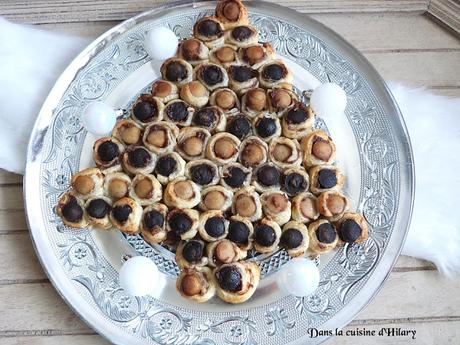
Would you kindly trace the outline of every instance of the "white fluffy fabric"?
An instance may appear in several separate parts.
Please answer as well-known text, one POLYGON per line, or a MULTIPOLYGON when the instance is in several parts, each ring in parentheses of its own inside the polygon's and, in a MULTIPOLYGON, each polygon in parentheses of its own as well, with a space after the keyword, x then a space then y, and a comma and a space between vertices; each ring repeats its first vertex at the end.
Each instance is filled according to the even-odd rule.
POLYGON ((0 97, 1 101, 0 110, 0 167, 13 172, 23 173, 25 168, 26 150, 31 130, 42 104, 57 78, 60 74, 71 61, 88 43, 87 39, 38 30, 31 26, 13 24, 0 17, 0 35, 1 39, 0 48, 0 97))
MULTIPOLYGON (((411 227, 402 253, 434 262, 440 271, 448 275, 460 273, 460 229, 456 207, 460 183, 460 100, 435 95, 422 89, 411 89, 396 83, 389 84, 397 100, 408 127, 414 151, 416 168, 416 199, 411 227)), ((22 173, 25 167, 26 147, 31 129, 42 103, 58 76, 77 53, 88 43, 85 39, 41 31, 32 27, 10 23, 0 18, 0 36, 2 40, 0 47, 0 98, 2 102, 0 106, 0 167, 10 171, 22 173)))

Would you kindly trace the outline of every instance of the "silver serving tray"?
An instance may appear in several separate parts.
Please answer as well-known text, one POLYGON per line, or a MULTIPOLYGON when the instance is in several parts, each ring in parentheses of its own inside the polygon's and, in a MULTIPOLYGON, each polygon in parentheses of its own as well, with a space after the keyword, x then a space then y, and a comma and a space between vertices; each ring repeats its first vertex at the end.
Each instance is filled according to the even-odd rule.
MULTIPOLYGON (((284 251, 255 258, 261 264, 263 278, 253 298, 241 305, 228 305, 216 299, 204 304, 190 302, 180 297, 174 287, 177 270, 172 254, 160 246, 149 246, 138 236, 126 238, 117 231, 76 230, 65 227, 55 213, 56 200, 68 187, 71 174, 91 164, 91 146, 95 139, 82 128, 80 114, 87 103, 97 100, 104 100, 116 107, 128 108, 135 97, 158 77, 158 66, 150 62, 142 44, 146 32, 154 26, 167 25, 181 37, 188 37, 197 18, 210 13, 215 6, 215 2, 171 3, 141 14, 124 22, 105 33, 86 48, 68 67, 54 86, 40 112, 29 143, 24 190, 29 225, 36 250, 43 266, 55 288, 78 315, 100 334, 116 344, 167 344, 194 345, 227 344, 234 345, 319 343, 328 336, 310 338, 308 328, 326 329, 342 328, 365 306, 381 287, 400 252, 411 216, 414 193, 414 169, 411 149, 406 128, 394 100, 382 79, 363 56, 336 34, 317 22, 292 10, 266 2, 252 1, 247 3, 252 22, 260 32, 261 40, 270 42, 280 57, 288 63, 295 76, 295 85, 301 90, 312 89, 321 82, 333 81, 341 85, 349 96, 345 117, 326 124, 338 147, 338 164, 347 178, 345 189, 354 209, 363 213, 370 226, 370 237, 364 244, 344 247, 331 254, 321 256, 320 268, 321 274, 320 286, 313 295, 303 298, 288 296, 276 287, 277 270, 289 259, 284 251), (153 259, 162 273, 155 296, 136 298, 126 295, 117 282, 118 273, 125 255, 132 255, 137 252, 153 259)), ((325 126, 320 119, 316 125, 325 126)))

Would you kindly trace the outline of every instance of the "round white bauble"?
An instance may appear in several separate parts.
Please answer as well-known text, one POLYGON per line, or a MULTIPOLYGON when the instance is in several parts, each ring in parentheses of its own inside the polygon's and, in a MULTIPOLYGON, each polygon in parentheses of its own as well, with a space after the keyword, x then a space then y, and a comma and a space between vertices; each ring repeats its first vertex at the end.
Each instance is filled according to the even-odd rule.
POLYGON ((175 55, 177 51, 178 45, 178 39, 174 32, 168 28, 164 27, 156 27, 149 31, 146 36, 144 42, 144 47, 146 51, 153 60, 164 60, 169 58, 175 55))
POLYGON ((347 103, 347 96, 344 90, 338 85, 334 83, 326 83, 322 84, 313 90, 310 99, 310 104, 315 113, 320 117, 325 119, 334 117, 343 113, 346 107, 347 103))
POLYGON ((313 261, 304 257, 299 258, 294 258, 287 263, 281 270, 279 274, 278 284, 281 289, 290 294, 298 297, 307 296, 313 293, 319 285, 320 276, 318 268, 313 261))
POLYGON ((85 129, 89 132, 95 135, 105 135, 111 132, 116 122, 117 118, 117 113, 112 107, 101 101, 96 101, 88 104, 84 110, 82 114, 82 122, 85 129))
POLYGON ((153 293, 156 288, 159 274, 158 269, 154 262, 150 259, 142 256, 136 256, 129 259, 123 264, 119 273, 119 281, 120 285, 125 291, 127 293, 134 296, 144 296, 153 293))

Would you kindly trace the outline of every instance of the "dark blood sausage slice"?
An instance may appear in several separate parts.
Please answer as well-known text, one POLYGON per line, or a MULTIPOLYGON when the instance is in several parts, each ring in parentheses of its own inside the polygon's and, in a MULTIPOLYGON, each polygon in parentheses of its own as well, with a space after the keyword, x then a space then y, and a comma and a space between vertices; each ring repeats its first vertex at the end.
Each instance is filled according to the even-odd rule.
POLYGON ((224 78, 224 75, 220 67, 213 65, 206 65, 201 68, 201 76, 204 82, 207 84, 212 86, 222 82, 224 78))
POLYGON ((241 290, 242 286, 242 278, 241 274, 237 268, 233 266, 224 266, 217 271, 216 276, 220 287, 225 290, 232 292, 237 292, 241 290))
POLYGON ((259 182, 263 185, 268 187, 271 186, 278 184, 280 179, 280 173, 278 169, 273 166, 268 165, 264 165, 266 166, 263 166, 257 170, 257 178, 259 182))
POLYGON ((237 244, 247 244, 248 242, 249 234, 250 232, 246 224, 242 222, 238 221, 232 221, 234 220, 230 221, 228 232, 227 239, 237 244))
POLYGON ((214 109, 211 107, 206 107, 197 111, 194 115, 193 120, 192 120, 194 124, 200 126, 210 128, 214 125, 217 120, 217 116, 214 109))
POLYGON ((97 153, 100 159, 104 162, 109 162, 116 158, 119 154, 120 153, 118 145, 113 142, 109 140, 104 142, 98 146, 97 153))
POLYGON ((276 120, 272 118, 267 117, 263 117, 257 122, 256 127, 257 134, 263 138, 267 138, 275 134, 277 130, 276 120))
POLYGON ((219 217, 215 216, 217 217, 210 217, 206 222, 204 227, 207 234, 212 237, 217 238, 221 236, 225 233, 225 225, 223 217, 219 217))
POLYGON ((147 229, 153 230, 156 227, 163 227, 164 223, 164 218, 163 214, 156 210, 151 210, 147 212, 146 212, 143 219, 144 225, 147 229))
POLYGON ((199 164, 194 166, 190 169, 192 181, 200 185, 206 185, 212 182, 212 181, 216 174, 216 172, 212 166, 208 164, 199 164))
POLYGON ((140 101, 134 106, 133 111, 134 116, 140 121, 145 122, 147 122, 155 117, 157 110, 156 104, 154 102, 144 101, 140 101))
POLYGON ((205 36, 206 37, 221 37, 224 33, 219 23, 213 20, 209 19, 204 19, 197 23, 197 32, 201 35, 205 36))
POLYGON ((136 168, 141 168, 147 166, 148 164, 151 160, 152 159, 150 153, 145 149, 141 147, 138 147, 128 152, 128 160, 131 165, 136 168))
POLYGON ((193 240, 189 240, 191 241, 186 242, 184 246, 182 251, 182 255, 187 262, 192 263, 197 263, 201 260, 203 256, 203 252, 204 248, 203 244, 199 241, 193 240))
POLYGON ((251 131, 251 124, 249 120, 243 115, 237 115, 233 117, 232 117, 228 123, 227 126, 227 132, 228 132, 234 135, 241 140, 242 139, 248 135, 251 131))
POLYGON ((132 211, 132 210, 131 206, 127 205, 120 205, 113 208, 112 209, 112 215, 119 223, 123 223, 127 221, 132 211))
POLYGON ((302 243, 303 239, 303 235, 302 234, 299 230, 294 228, 291 228, 284 231, 283 232, 281 236, 280 241, 281 246, 285 248, 286 249, 293 249, 299 247, 302 243))
POLYGON ((172 215, 169 220, 169 225, 172 231, 176 233, 178 235, 180 235, 188 231, 192 226, 192 221, 189 216, 183 213, 179 212, 177 212, 172 215))
POLYGON ((275 232, 273 228, 267 225, 262 224, 257 226, 256 227, 254 231, 254 236, 255 242, 262 246, 266 247, 270 247, 276 240, 276 236, 275 232))
POLYGON ((83 211, 82 207, 78 204, 77 200, 74 196, 70 196, 69 201, 63 206, 62 210, 62 214, 67 221, 74 223, 79 222, 83 217, 83 211))
POLYGON ((283 185, 286 192, 290 195, 296 195, 306 190, 308 186, 306 181, 305 179, 301 174, 293 172, 284 176, 283 181, 283 185))
POLYGON ((246 179, 247 175, 241 168, 237 167, 232 167, 228 169, 228 174, 224 178, 225 183, 229 186, 233 188, 237 188, 241 187, 246 179))
POLYGON ((337 184, 337 177, 335 171, 330 169, 323 169, 318 172, 317 176, 318 184, 319 188, 325 189, 332 188, 337 184))
POLYGON ((232 37, 237 41, 241 42, 246 40, 250 38, 253 34, 253 32, 250 27, 244 26, 238 26, 233 29, 231 33, 232 37))
POLYGON ((303 123, 303 122, 307 121, 308 117, 308 114, 305 108, 297 106, 288 111, 286 115, 286 120, 288 124, 294 124, 294 125, 303 123))
POLYGON ((173 82, 179 82, 187 78, 187 70, 186 68, 181 62, 177 61, 172 61, 168 63, 167 63, 165 75, 167 80, 173 82))
POLYGON ((324 243, 330 243, 334 242, 337 236, 337 234, 333 226, 329 223, 324 223, 320 225, 319 226, 316 231, 316 236, 319 242, 324 243))
POLYGON ((280 80, 285 77, 286 73, 284 66, 277 64, 269 64, 269 65, 263 68, 263 70, 262 75, 265 80, 275 82, 280 80))
POLYGON ((186 120, 188 115, 189 115, 188 106, 185 102, 179 101, 178 101, 168 105, 164 110, 169 118, 174 121, 182 121, 186 120))
POLYGON ((172 157, 168 155, 167 155, 158 159, 155 169, 155 172, 163 176, 168 176, 174 172, 176 170, 177 164, 176 160, 172 157))
POLYGON ((110 206, 105 200, 101 199, 94 199, 89 202, 89 203, 86 209, 88 214, 92 217, 97 219, 101 219, 105 217, 110 211, 110 206))
POLYGON ((362 230, 358 223, 351 219, 346 219, 342 224, 339 230, 339 236, 342 241, 350 243, 353 243, 361 236, 362 230))

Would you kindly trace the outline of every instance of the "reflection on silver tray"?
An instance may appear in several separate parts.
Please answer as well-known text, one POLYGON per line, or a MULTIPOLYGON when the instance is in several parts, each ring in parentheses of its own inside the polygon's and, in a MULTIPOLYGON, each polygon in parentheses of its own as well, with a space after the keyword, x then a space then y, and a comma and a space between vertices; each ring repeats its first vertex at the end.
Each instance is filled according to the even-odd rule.
POLYGON ((276 287, 276 270, 289 259, 284 250, 260 259, 265 277, 251 300, 241 305, 228 305, 219 301, 213 301, 202 305, 183 300, 174 289, 174 276, 178 272, 172 254, 160 246, 149 246, 139 237, 126 238, 116 231, 74 230, 64 227, 54 212, 54 206, 60 194, 68 188, 70 175, 90 163, 89 148, 94 138, 83 130, 79 117, 86 104, 95 100, 105 100, 122 108, 156 77, 145 72, 152 68, 142 45, 144 34, 153 27, 167 24, 179 37, 188 37, 197 18, 209 13, 215 3, 170 4, 124 22, 95 41, 64 72, 42 108, 30 142, 25 182, 25 195, 28 218, 35 246, 43 265, 55 287, 74 310, 94 329, 114 343, 127 344, 241 344, 318 343, 326 337, 308 338, 308 327, 331 329, 344 326, 375 294, 390 271, 403 243, 411 213, 413 197, 413 168, 411 151, 404 125, 392 98, 380 78, 366 60, 339 37, 318 23, 291 10, 271 4, 253 1, 247 4, 253 23, 259 31, 261 40, 270 42, 278 53, 296 69, 295 85, 303 89, 309 88, 308 72, 321 82, 332 81, 342 86, 348 94, 346 117, 340 123, 326 123, 340 150, 338 163, 349 180, 345 190, 355 209, 363 213, 370 226, 370 237, 363 245, 342 247, 332 254, 321 258, 321 283, 315 294, 304 298, 288 297, 276 287), (134 298, 125 294, 116 281, 123 256, 136 252, 152 257, 164 274, 164 286, 155 297, 134 298))

